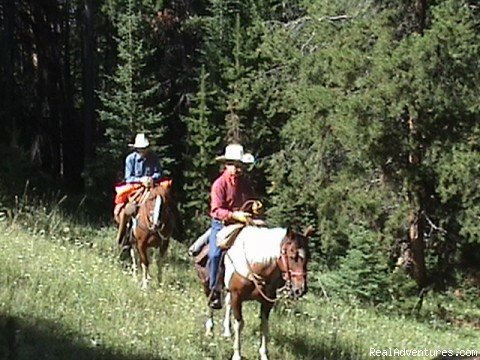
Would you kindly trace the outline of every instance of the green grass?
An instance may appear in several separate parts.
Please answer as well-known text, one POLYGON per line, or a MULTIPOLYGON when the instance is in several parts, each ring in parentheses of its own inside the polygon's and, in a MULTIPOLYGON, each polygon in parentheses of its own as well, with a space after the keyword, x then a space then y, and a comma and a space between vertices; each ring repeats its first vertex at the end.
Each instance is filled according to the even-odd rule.
MULTIPOLYGON (((215 338, 203 337, 203 327, 206 311, 203 295, 184 245, 174 242, 169 249, 160 285, 153 279, 150 290, 141 292, 138 280, 126 273, 116 258, 113 228, 88 231, 90 238, 79 241, 72 240, 67 229, 60 230, 63 235, 53 239, 40 234, 32 235, 13 226, 0 225, 0 359, 121 359, 154 359, 227 359, 232 355, 231 341, 221 338, 221 312, 216 315, 215 338)), ((434 319, 418 321, 411 318, 384 315, 372 309, 326 300, 317 294, 309 293, 298 303, 280 304, 271 315, 270 359, 367 359, 371 348, 479 349, 479 330, 472 327, 455 327, 434 319)), ((259 340, 258 304, 252 302, 245 304, 244 359, 257 359, 259 340)))

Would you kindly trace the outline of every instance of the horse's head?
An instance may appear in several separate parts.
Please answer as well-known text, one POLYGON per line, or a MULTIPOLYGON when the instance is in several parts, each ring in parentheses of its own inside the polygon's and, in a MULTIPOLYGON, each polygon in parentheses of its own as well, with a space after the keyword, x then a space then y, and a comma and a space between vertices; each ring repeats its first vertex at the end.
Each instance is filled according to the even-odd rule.
POLYGON ((313 228, 309 228, 302 234, 294 232, 290 229, 287 230, 287 233, 281 244, 281 254, 278 265, 282 273, 283 278, 289 291, 289 295, 295 298, 298 298, 305 294, 307 290, 307 265, 309 258, 308 239, 313 232, 313 228))

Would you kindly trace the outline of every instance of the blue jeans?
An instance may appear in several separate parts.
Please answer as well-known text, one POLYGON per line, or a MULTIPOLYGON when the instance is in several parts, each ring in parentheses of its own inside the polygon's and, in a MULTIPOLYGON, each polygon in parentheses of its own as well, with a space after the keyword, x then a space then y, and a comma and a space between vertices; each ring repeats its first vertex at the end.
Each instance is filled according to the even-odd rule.
POLYGON ((217 246, 216 239, 217 233, 223 228, 223 224, 220 220, 212 219, 212 224, 211 228, 212 230, 209 239, 209 254, 208 254, 210 262, 209 263, 209 286, 210 290, 213 290, 216 284, 218 274, 218 270, 221 256, 221 249, 217 246))

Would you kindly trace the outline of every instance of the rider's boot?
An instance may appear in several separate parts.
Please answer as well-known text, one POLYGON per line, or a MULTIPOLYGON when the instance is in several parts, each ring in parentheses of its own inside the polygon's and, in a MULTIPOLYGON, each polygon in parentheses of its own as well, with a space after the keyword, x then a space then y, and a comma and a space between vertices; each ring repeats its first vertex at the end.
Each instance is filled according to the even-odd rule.
POLYGON ((127 231, 127 225, 132 217, 134 216, 138 205, 134 202, 128 202, 118 216, 119 222, 117 234, 116 239, 117 244, 122 245, 120 246, 130 245, 129 237, 127 231))
POLYGON ((124 211, 122 211, 119 215, 119 221, 117 233, 116 238, 116 243, 120 245, 123 245, 124 240, 126 231, 126 226, 128 221, 127 216, 126 216, 124 211))
POLYGON ((210 304, 209 304, 212 309, 221 309, 222 307, 222 295, 221 297, 223 287, 224 271, 224 266, 222 261, 219 265, 219 268, 217 276, 217 281, 215 286, 211 291, 210 304))

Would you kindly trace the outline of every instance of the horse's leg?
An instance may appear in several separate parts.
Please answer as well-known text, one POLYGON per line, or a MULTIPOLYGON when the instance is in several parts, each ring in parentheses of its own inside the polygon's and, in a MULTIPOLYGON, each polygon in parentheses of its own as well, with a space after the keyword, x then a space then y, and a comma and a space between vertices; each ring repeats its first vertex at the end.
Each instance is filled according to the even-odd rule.
POLYGON ((136 251, 133 247, 128 251, 130 252, 131 262, 131 266, 132 276, 133 276, 135 280, 137 275, 138 269, 136 254, 135 250, 136 251))
POLYGON ((231 295, 228 291, 225 297, 225 315, 223 323, 224 329, 223 336, 226 337, 231 337, 230 323, 231 303, 231 295))
POLYGON ((163 248, 159 247, 156 255, 157 271, 157 280, 160 285, 162 278, 162 272, 164 261, 163 262, 165 253, 162 253, 162 249, 163 248))
POLYGON ((268 351, 267 347, 269 339, 269 326, 268 321, 270 312, 273 306, 273 303, 262 302, 261 305, 261 344, 259 350, 261 360, 268 360, 268 351))
POLYGON ((147 246, 146 241, 139 243, 137 239, 137 248, 140 258, 141 265, 142 269, 142 277, 141 288, 145 291, 148 287, 148 283, 149 275, 148 271, 149 263, 148 253, 147 250, 148 250, 147 246))
POLYGON ((142 262, 141 264, 142 270, 142 279, 141 286, 142 290, 147 290, 148 288, 149 279, 148 270, 148 265, 147 265, 142 262))
POLYGON ((231 305, 234 317, 234 343, 233 348, 234 352, 231 360, 241 360, 241 332, 244 326, 244 323, 242 315, 242 302, 238 293, 234 292, 235 293, 231 293, 231 305))
POLYGON ((154 257, 154 255, 151 248, 149 248, 145 249, 145 255, 147 260, 146 277, 147 281, 150 282, 152 278, 151 278, 149 270, 150 269, 149 264, 150 266, 150 260, 153 255, 154 257))
POLYGON ((205 323, 205 336, 209 337, 213 336, 214 321, 213 320, 213 308, 212 310, 209 306, 208 309, 208 317, 205 323))

